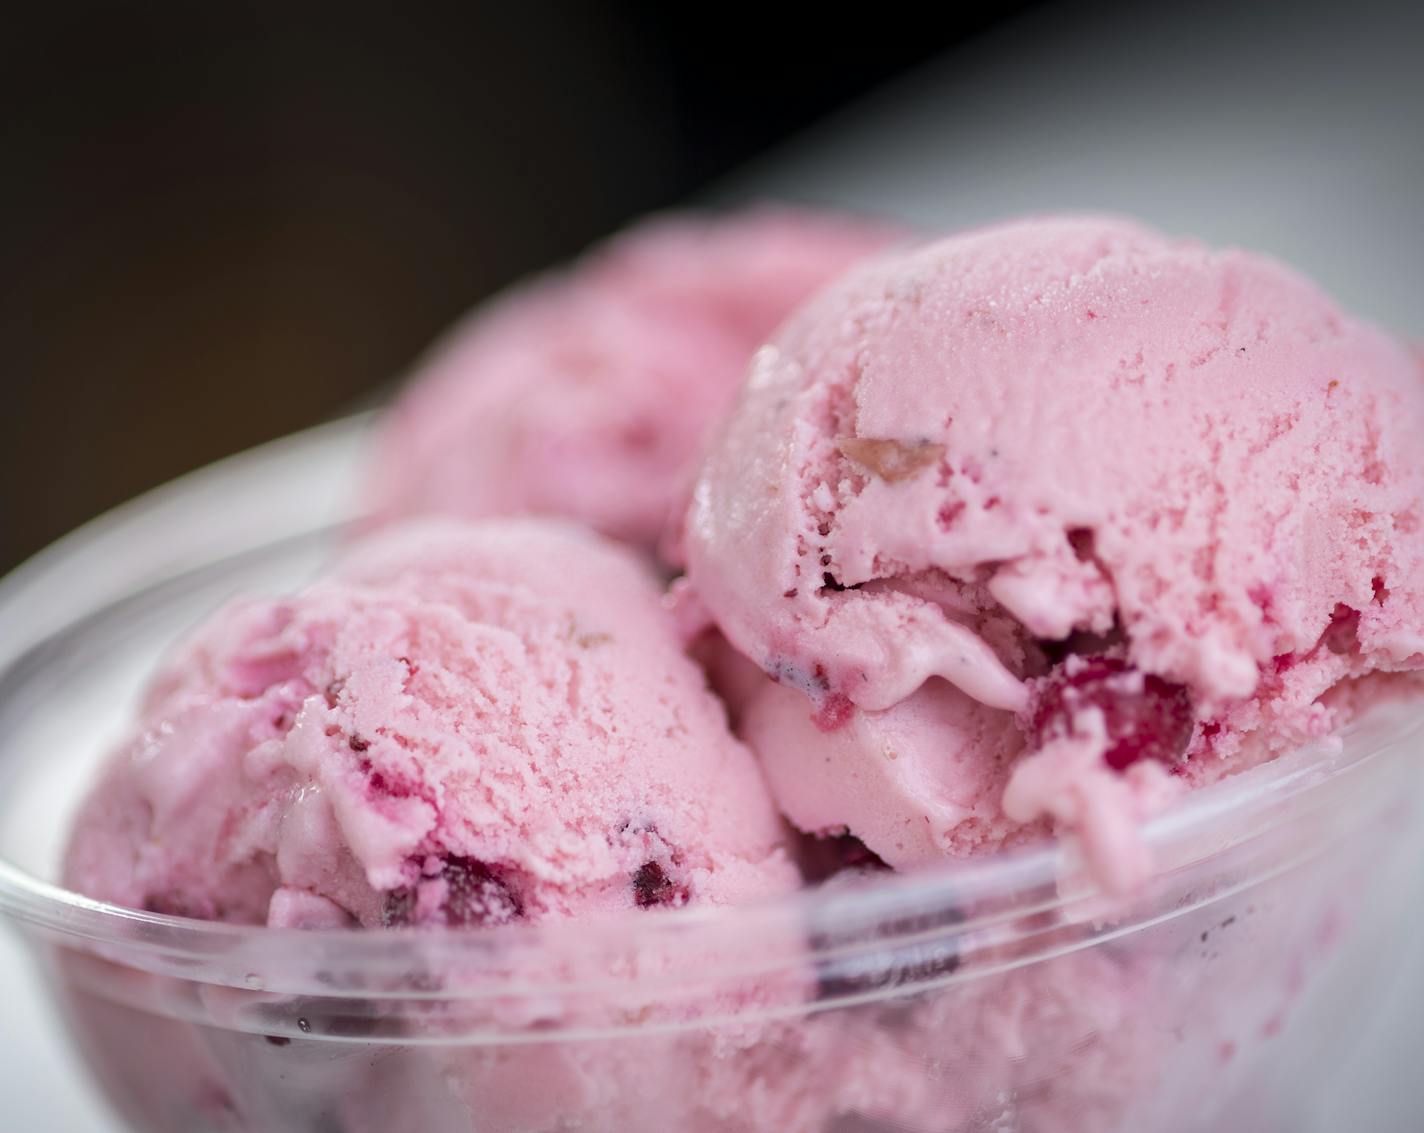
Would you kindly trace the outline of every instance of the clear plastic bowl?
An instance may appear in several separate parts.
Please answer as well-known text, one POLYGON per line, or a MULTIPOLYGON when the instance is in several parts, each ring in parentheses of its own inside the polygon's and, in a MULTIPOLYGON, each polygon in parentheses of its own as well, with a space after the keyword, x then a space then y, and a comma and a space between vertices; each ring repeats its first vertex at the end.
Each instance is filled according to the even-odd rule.
POLYGON ((65 540, 0 584, 0 907, 33 948, 73 1040, 112 1104, 134 1130, 156 1133, 468 1133, 555 1131, 762 1133, 1308 1129, 1324 1082, 1370 1023, 1415 937, 1424 831, 1419 812, 1424 710, 1410 705, 1374 715, 1334 748, 1298 752, 1199 793, 1148 829, 1160 875, 1132 902, 1111 902, 1082 882, 1069 850, 1057 845, 914 876, 843 882, 762 907, 649 914, 606 923, 471 930, 300 932, 210 924, 104 906, 51 885, 71 811, 158 652, 183 628, 238 589, 291 587, 331 552, 346 514, 341 492, 361 426, 344 424, 216 468, 137 502, 65 540))

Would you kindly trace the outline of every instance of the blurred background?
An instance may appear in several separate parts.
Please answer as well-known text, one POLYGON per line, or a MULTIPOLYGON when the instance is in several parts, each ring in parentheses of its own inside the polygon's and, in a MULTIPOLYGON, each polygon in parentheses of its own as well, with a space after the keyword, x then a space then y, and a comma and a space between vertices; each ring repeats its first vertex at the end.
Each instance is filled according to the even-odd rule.
POLYGON ((1109 208, 1135 212, 1172 230, 1262 246, 1301 264, 1352 305, 1424 338, 1424 23, 1417 4, 1201 3, 1024 2, 891 10, 790 21, 772 3, 699 10, 648 2, 384 5, 115 3, 77 0, 9 10, 0 44, 0 391, 0 571, 106 507, 218 457, 370 402, 460 311, 519 275, 560 260, 642 212, 697 198, 727 202, 769 195, 844 204, 947 228, 1033 208, 1109 208))
POLYGON ((713 18, 683 19, 680 5, 638 2, 481 4, 448 0, 400 7, 376 3, 127 4, 80 0, 9 12, 0 52, 0 148, 6 171, 0 191, 0 322, 7 410, 0 439, 0 570, 101 510, 192 467, 347 409, 395 376, 457 313, 511 279, 565 257, 641 212, 674 203, 879 81, 1025 7, 1011 2, 934 16, 912 36, 848 21, 819 28, 814 48, 802 28, 766 26, 761 6, 721 5, 713 18))

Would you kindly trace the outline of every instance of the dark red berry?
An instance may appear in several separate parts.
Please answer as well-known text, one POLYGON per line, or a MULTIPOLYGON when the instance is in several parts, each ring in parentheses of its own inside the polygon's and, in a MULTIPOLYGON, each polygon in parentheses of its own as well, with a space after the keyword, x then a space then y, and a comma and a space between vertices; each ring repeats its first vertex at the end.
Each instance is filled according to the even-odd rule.
POLYGON ((487 925, 508 923, 523 916, 523 905, 517 894, 485 863, 466 857, 451 857, 445 861, 443 874, 447 887, 446 899, 442 908, 447 922, 452 925, 487 925))
POLYGON ((637 906, 641 908, 660 906, 679 907, 687 903, 690 896, 685 886, 679 885, 669 878, 662 865, 655 861, 647 861, 633 875, 634 900, 637 906))
POLYGON ((1331 653, 1338 655, 1347 655, 1359 652, 1358 630, 1360 618, 1360 612, 1342 604, 1336 604, 1330 622, 1320 639, 1331 653))
MULTIPOLYGON (((464 856, 452 856, 442 860, 438 875, 445 883, 445 894, 440 906, 437 923, 460 927, 506 924, 518 919, 524 914, 523 903, 516 892, 486 863, 464 856)), ((381 913, 382 924, 387 927, 405 926, 415 922, 418 903, 418 887, 404 886, 383 894, 381 913)))
POLYGON ((1090 707, 1101 711, 1109 743, 1103 757, 1110 767, 1121 771, 1142 760, 1151 759, 1170 767, 1180 762, 1193 736, 1192 702, 1186 688, 1151 674, 1143 674, 1121 659, 1103 656, 1071 657, 1038 683, 1037 700, 1031 719, 1033 745, 1080 734, 1077 714, 1090 707))

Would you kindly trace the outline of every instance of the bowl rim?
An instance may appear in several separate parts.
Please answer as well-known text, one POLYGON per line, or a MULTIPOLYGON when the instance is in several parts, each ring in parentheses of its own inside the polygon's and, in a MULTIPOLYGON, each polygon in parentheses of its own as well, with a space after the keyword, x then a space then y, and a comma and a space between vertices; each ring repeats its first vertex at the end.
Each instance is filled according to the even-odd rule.
MULTIPOLYGON (((869 1002, 992 975, 1091 947, 1223 901, 1329 851, 1336 842, 1317 820, 1333 813, 1341 784, 1366 779, 1424 735, 1424 709, 1400 715, 1367 741, 1325 750, 1305 747, 1200 790, 1143 827, 1143 842, 1154 855, 1171 855, 1173 868, 1153 877, 1154 892, 1109 898, 1073 860, 1071 846, 1060 840, 921 871, 803 889, 742 905, 658 911, 655 915, 475 928, 303 929, 227 924, 139 911, 95 900, 43 881, 0 858, 0 916, 17 922, 27 937, 136 971, 250 993, 380 1001, 416 1009, 459 1002, 491 1012, 557 995, 567 1004, 616 1002, 630 994, 694 1003, 701 1023, 718 1017, 765 1018, 869 1002), (982 960, 906 979, 847 985, 833 993, 782 1004, 729 1004, 749 988, 786 979, 822 978, 949 952, 982 960), (410 981, 412 971, 441 972, 434 984, 410 981), (945 915, 982 903, 972 916, 945 915)), ((1349 809, 1332 834, 1347 835, 1389 802, 1390 785, 1373 775, 1375 807, 1349 809)))
MULTIPOLYGON (((1187 911, 1180 899, 1169 909, 1108 896, 1085 872, 1072 841, 1054 840, 910 873, 884 874, 864 883, 806 888, 742 905, 661 910, 654 916, 477 928, 421 928, 378 932, 237 925, 138 911, 95 900, 40 879, 0 857, 0 913, 41 939, 101 954, 149 972, 193 972, 186 978, 250 990, 292 990, 311 981, 268 977, 290 966, 293 954, 320 955, 367 974, 409 972, 412 957, 473 973, 460 987, 391 989, 390 996, 407 999, 509 997, 522 986, 491 978, 492 968, 519 954, 679 949, 695 936, 699 953, 714 942, 727 945, 737 961, 707 972, 707 978, 775 972, 816 959, 860 956, 897 947, 1005 934, 1032 916, 1099 926, 1074 946, 1187 911), (950 921, 934 913, 972 905, 984 911, 950 921), (792 939, 795 947, 763 949, 746 943, 792 939), (807 951, 808 925, 817 930, 807 951)), ((155 489, 72 532, 0 580, 0 683, 20 661, 63 629, 21 623, 27 634, 7 634, 7 621, 58 568, 77 558, 100 556, 143 524, 167 523, 213 505, 229 486, 248 491, 278 471, 287 484, 315 477, 320 507, 300 498, 254 552, 299 538, 316 538, 355 518, 331 485, 348 473, 372 419, 363 413, 261 446, 155 489)), ((1334 794, 1424 733, 1423 699, 1195 791, 1143 826, 1141 837, 1150 853, 1179 877, 1286 827, 1327 812, 1334 794)), ((170 556, 142 565, 155 586, 175 582, 205 565, 170 556)), ((113 604, 112 597, 69 614, 65 629, 113 604)), ((369 988, 322 986, 319 995, 370 995, 369 988)), ((205 548, 209 568, 232 557, 222 548, 205 548)), ((569 988, 599 986, 586 972, 569 988)), ((1024 952, 1018 960, 1028 962, 1044 953, 1024 952)))

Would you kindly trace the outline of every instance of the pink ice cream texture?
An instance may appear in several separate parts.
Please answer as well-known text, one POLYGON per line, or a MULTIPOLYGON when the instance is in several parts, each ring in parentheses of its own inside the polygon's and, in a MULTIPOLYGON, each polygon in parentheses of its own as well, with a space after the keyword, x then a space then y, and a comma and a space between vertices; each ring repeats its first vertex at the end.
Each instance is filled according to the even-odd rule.
POLYGON ((1424 668, 1424 380, 1416 357, 1381 332, 1344 314, 1302 277, 1261 256, 1170 239, 1131 222, 1093 217, 1032 219, 971 232, 866 264, 810 301, 755 357, 742 396, 697 477, 683 541, 690 589, 731 643, 772 677, 746 706, 742 732, 763 759, 781 808, 805 831, 855 833, 892 866, 913 866, 1058 830, 1077 836, 1102 881, 1125 890, 1149 868, 1135 831, 1183 790, 1338 726, 1346 701, 1329 690, 1378 672, 1424 668))
POLYGON ((75 823, 64 871, 66 884, 91 896, 136 908, 210 919, 291 927, 477 925, 751 899, 796 887, 799 877, 784 848, 784 830, 751 755, 727 730, 724 715, 661 610, 658 587, 635 554, 554 521, 506 520, 477 525, 432 520, 396 527, 353 547, 328 577, 289 597, 244 600, 213 617, 175 652, 153 680, 132 736, 113 756, 75 823))
POLYGON ((434 348, 380 428, 364 495, 378 522, 421 512, 474 516, 527 513, 567 516, 649 551, 657 546, 699 453, 704 433, 730 406, 752 352, 798 304, 837 274, 902 235, 890 226, 846 215, 771 205, 722 216, 677 213, 644 222, 597 247, 571 268, 530 281, 475 311, 434 348))

